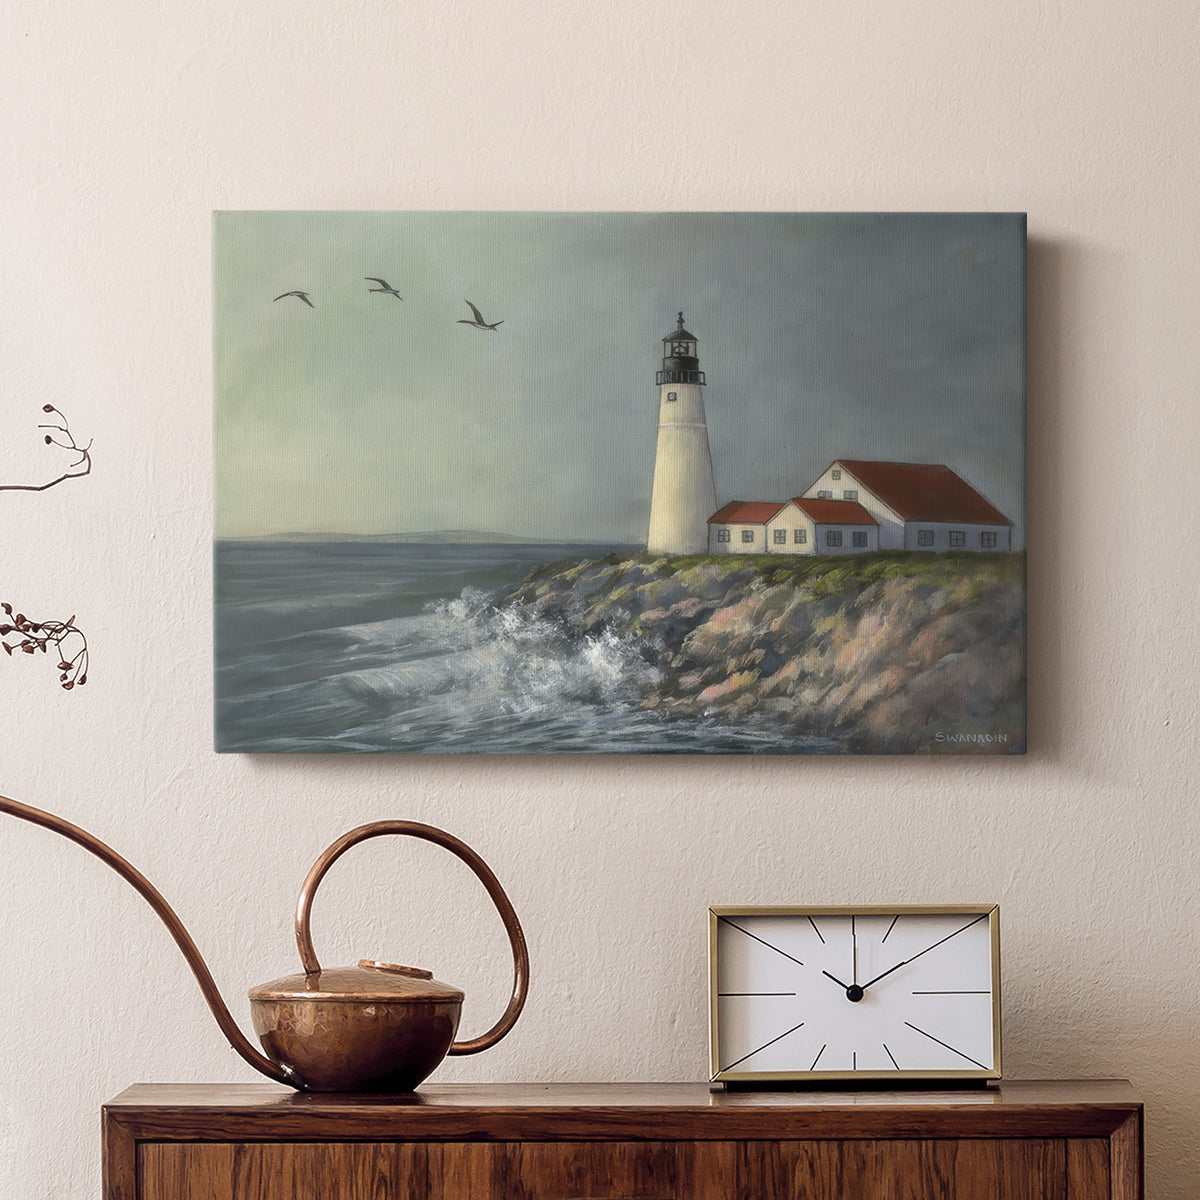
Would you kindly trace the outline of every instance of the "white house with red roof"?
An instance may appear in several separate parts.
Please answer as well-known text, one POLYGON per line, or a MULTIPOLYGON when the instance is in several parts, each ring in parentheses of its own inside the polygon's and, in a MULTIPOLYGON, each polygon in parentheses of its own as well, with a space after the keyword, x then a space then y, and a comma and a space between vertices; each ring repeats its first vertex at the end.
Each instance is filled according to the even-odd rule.
POLYGON ((848 554, 868 552, 879 548, 879 528, 877 520, 860 504, 845 501, 798 497, 785 502, 729 502, 709 518, 709 552, 715 554, 731 553, 758 554, 848 554))
POLYGON ((840 459, 833 462, 801 496, 784 502, 733 500, 708 517, 708 547, 711 554, 851 554, 882 550, 1011 550, 1012 522, 946 465, 840 459))
POLYGON ((840 459, 833 462, 804 493, 805 498, 851 502, 861 505, 878 523, 878 549, 1010 551, 1013 522, 946 465, 840 459))
POLYGON ((708 518, 709 552, 714 554, 727 553, 761 554, 769 552, 768 524, 784 507, 783 503, 731 501, 708 518))

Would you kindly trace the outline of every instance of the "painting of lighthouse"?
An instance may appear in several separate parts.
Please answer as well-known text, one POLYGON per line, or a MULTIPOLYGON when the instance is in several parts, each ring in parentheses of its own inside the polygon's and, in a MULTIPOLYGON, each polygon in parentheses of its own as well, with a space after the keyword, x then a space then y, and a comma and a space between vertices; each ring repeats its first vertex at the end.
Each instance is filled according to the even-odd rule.
POLYGON ((216 750, 246 753, 1002 754, 1025 751, 1025 217, 1021 214, 224 212, 214 215, 214 701, 216 750))

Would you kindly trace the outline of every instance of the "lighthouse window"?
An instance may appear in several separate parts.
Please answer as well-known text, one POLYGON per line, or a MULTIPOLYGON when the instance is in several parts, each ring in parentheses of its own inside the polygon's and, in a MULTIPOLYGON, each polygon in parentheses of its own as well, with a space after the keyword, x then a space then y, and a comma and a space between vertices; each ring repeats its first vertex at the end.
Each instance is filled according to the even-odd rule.
POLYGON ((677 401, 677 392, 667 392, 667 401, 677 401))

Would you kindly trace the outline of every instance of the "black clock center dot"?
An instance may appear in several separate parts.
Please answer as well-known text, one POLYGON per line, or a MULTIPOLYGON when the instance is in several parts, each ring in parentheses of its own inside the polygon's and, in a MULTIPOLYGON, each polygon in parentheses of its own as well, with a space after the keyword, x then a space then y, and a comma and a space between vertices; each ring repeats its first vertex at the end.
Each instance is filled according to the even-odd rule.
POLYGON ((862 1000, 864 996, 864 991, 862 987, 856 984, 846 987, 846 995, 848 1000, 852 1002, 857 1002, 862 1000))

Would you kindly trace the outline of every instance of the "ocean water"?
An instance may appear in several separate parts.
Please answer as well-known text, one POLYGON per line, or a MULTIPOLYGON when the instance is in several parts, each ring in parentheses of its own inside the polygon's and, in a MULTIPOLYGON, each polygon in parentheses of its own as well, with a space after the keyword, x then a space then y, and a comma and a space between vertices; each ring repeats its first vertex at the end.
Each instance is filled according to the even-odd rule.
POLYGON ((737 727, 705 720, 669 720, 640 707, 641 698, 660 678, 652 647, 620 628, 585 637, 497 602, 541 562, 594 558, 633 547, 562 545, 219 541, 214 544, 215 748, 224 752, 727 753, 829 753, 834 745, 758 727, 737 727))

